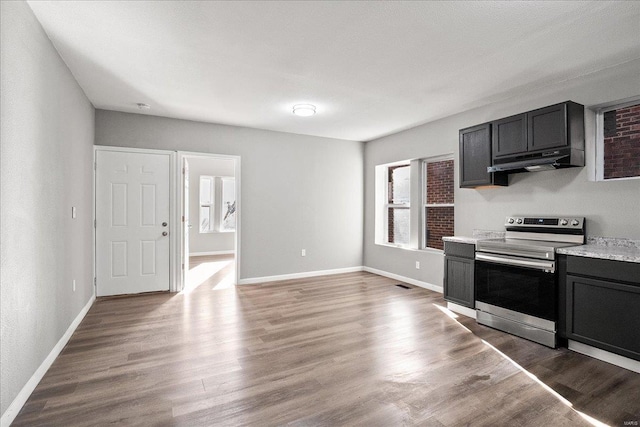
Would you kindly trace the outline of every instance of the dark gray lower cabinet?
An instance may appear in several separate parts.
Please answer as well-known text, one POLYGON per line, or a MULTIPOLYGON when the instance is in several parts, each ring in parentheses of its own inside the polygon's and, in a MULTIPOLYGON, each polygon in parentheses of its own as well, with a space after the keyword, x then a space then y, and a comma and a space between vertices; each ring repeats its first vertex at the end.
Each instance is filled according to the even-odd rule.
POLYGON ((567 338, 577 341, 640 361, 640 264, 569 256, 567 263, 566 288, 566 334, 567 338))
POLYGON ((474 262, 475 246, 471 244, 458 243, 452 242, 445 242, 444 294, 444 299, 457 304, 471 308, 475 308, 474 289, 474 262))

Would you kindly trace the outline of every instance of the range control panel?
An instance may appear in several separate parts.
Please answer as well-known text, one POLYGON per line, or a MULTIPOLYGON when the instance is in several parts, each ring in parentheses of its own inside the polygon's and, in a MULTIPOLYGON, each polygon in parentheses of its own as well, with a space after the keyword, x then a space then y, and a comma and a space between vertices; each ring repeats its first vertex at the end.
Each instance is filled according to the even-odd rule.
POLYGON ((520 227, 531 227, 560 228, 578 229, 583 227, 585 219, 584 217, 556 217, 552 218, 548 217, 530 217, 510 216, 505 219, 505 227, 511 227, 515 226, 520 227))

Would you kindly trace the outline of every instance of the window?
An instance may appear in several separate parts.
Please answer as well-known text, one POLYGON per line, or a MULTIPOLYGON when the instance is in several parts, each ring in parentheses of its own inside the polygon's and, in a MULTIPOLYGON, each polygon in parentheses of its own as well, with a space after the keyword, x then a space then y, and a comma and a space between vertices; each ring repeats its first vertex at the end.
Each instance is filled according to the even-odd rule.
POLYGON ((214 181, 214 177, 208 176, 200 176, 199 199, 200 212, 199 219, 199 227, 200 233, 210 233, 214 231, 214 198, 215 192, 214 181))
POLYGON ((454 162, 451 155, 423 159, 418 159, 375 166, 375 244, 391 245, 415 249, 443 249, 442 237, 454 235, 454 162))
POLYGON ((443 250, 444 246, 442 239, 445 236, 452 236, 454 233, 454 166, 452 158, 445 160, 425 160, 423 169, 424 195, 424 226, 425 234, 424 247, 443 250))
POLYGON ((619 103, 598 110, 597 121, 598 125, 597 144, 597 180, 625 179, 640 177, 640 100, 637 99, 629 102, 619 103))
POLYGON ((200 176, 199 198, 200 214, 200 233, 227 232, 233 232, 236 228, 236 220, 237 214, 236 209, 235 178, 229 177, 200 176))
POLYGON ((235 178, 221 178, 222 186, 222 191, 221 202, 220 231, 224 232, 235 231, 236 225, 236 207, 235 184, 235 178))
POLYGON ((386 207, 387 217, 387 243, 402 245, 407 245, 410 241, 410 164, 402 164, 404 165, 391 166, 387 168, 387 203, 386 207))

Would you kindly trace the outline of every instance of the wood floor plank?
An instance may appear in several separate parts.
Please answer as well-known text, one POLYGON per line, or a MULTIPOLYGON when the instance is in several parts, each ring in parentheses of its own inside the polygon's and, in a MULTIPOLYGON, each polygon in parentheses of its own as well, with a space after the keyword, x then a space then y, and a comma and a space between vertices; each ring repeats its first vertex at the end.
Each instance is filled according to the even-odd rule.
POLYGON ((396 287, 397 281, 361 272, 225 288, 215 287, 234 271, 227 257, 214 256, 194 259, 193 267, 209 263, 224 267, 186 293, 98 299, 15 420, 15 426, 157 425, 162 426, 325 426, 348 425, 384 426, 407 425, 446 426, 472 425, 571 426, 590 425, 580 412, 612 426, 640 420, 640 375, 565 349, 555 350, 479 325, 473 319, 448 317, 441 294, 409 285, 409 290, 396 287), (569 407, 534 379, 537 378, 573 405, 569 407))

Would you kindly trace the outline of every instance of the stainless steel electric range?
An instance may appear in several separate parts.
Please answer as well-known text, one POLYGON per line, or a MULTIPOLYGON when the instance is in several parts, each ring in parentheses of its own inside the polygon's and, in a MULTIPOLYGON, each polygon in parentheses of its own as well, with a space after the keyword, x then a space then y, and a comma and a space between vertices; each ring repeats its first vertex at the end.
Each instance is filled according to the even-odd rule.
POLYGON ((554 348, 557 344, 556 336, 558 317, 558 275, 556 267, 556 249, 564 247, 584 244, 585 233, 585 219, 581 217, 532 217, 514 216, 507 217, 505 223, 506 231, 504 239, 481 240, 476 243, 475 268, 475 278, 477 322, 542 344, 554 348))

